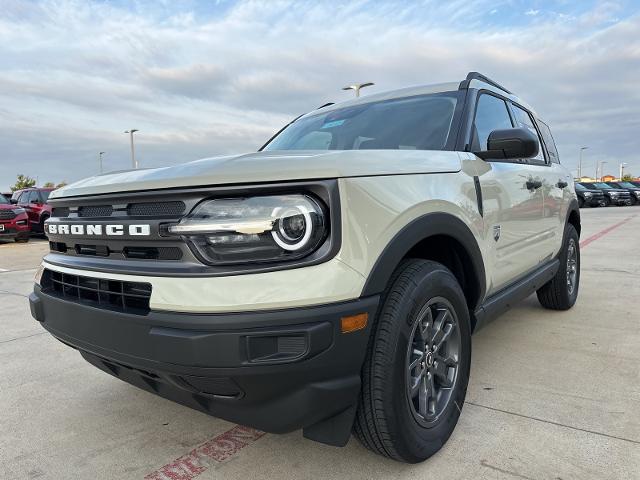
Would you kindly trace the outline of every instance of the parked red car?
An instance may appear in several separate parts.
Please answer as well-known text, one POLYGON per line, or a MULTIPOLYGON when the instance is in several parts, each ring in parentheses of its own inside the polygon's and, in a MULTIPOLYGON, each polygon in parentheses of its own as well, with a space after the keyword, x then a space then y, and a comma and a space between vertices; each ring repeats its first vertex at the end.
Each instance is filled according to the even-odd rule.
POLYGON ((27 213, 25 209, 12 204, 4 195, 0 194, 0 239, 12 239, 25 242, 29 240, 30 226, 27 213))
POLYGON ((44 223, 51 215, 52 208, 47 202, 49 195, 53 188, 28 188, 14 192, 10 201, 27 210, 31 231, 39 233, 44 233, 44 223))

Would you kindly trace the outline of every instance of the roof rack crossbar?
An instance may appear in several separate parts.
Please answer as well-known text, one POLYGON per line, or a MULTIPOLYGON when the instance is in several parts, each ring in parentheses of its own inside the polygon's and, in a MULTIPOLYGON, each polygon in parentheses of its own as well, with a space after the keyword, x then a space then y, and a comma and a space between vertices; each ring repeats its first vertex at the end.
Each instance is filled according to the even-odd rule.
POLYGON ((478 80, 498 88, 508 94, 512 94, 513 93, 498 83, 492 80, 488 77, 478 72, 469 72, 467 75, 465 80, 460 83, 459 89, 467 89, 472 79, 478 80))

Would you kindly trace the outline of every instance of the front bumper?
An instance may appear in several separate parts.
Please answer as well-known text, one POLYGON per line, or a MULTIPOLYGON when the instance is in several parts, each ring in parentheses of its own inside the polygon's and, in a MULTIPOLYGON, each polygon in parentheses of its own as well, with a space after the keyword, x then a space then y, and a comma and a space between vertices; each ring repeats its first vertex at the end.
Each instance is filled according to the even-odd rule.
POLYGON ((24 238, 28 237, 30 232, 30 226, 26 214, 17 217, 9 221, 1 221, 0 223, 3 227, 0 231, 0 238, 24 238))
POLYGON ((305 428, 305 436, 328 443, 345 444, 348 437, 360 387, 360 373, 372 324, 379 301, 378 296, 321 306, 245 313, 195 314, 152 311, 146 315, 136 315, 97 308, 51 296, 36 285, 30 299, 32 315, 55 337, 78 350, 86 360, 106 372, 145 390, 223 419, 271 432, 280 433, 305 428), (367 312, 369 320, 364 330, 341 334, 341 317, 367 312), (335 418, 341 418, 342 425, 336 428, 335 418))

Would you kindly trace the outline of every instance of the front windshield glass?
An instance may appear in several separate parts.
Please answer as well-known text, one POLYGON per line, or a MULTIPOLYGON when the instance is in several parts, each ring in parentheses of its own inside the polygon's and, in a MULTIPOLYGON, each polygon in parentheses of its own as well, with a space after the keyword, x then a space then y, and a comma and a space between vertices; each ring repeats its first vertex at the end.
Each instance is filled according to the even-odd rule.
POLYGON ((580 184, 576 184, 575 187, 578 190, 586 190, 586 186, 585 188, 584 186, 580 184))
POLYGON ((636 186, 628 182, 621 182, 618 184, 624 188, 630 188, 634 189, 637 188, 636 186))
POLYGON ((286 128, 267 145, 263 150, 334 150, 377 149, 444 150, 449 136, 459 95, 458 91, 386 100, 356 105, 313 115, 299 119, 286 128))
POLYGON ((594 184, 597 188, 606 189, 612 189, 614 188, 605 183, 602 183, 598 182, 600 183, 594 183, 594 184))
POLYGON ((11 203, 9 201, 4 195, 0 194, 0 204, 7 204, 11 203))

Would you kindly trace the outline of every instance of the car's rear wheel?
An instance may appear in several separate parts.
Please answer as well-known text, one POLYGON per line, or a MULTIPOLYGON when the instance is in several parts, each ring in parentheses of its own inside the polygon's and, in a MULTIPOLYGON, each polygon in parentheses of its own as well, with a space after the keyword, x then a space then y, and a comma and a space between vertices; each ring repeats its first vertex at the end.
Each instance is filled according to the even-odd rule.
POLYGON ((362 387, 354 429, 355 435, 366 447, 379 454, 401 461, 412 463, 423 461, 438 451, 448 439, 455 427, 464 402, 469 376, 471 348, 468 307, 463 293, 454 275, 443 265, 431 261, 412 259, 406 261, 398 268, 384 296, 384 300, 370 341, 362 375, 362 387))
POLYGON ((563 246, 559 256, 560 266, 554 278, 537 290, 537 296, 540 302, 545 308, 557 310, 566 310, 572 307, 575 303, 578 293, 580 277, 580 260, 579 237, 574 225, 568 224, 565 229, 563 246))
POLYGON ((47 215, 43 215, 40 220, 38 230, 39 233, 45 234, 45 224, 46 220, 50 217, 47 215))

